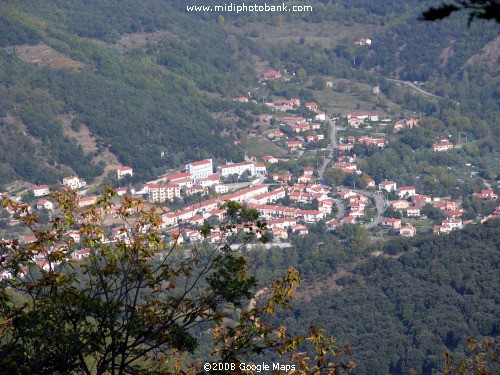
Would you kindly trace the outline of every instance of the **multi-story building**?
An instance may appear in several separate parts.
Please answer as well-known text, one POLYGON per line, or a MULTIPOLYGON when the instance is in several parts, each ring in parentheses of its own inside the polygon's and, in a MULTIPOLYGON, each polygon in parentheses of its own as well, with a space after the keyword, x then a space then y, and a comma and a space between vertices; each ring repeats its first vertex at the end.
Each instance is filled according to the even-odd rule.
POLYGON ((37 197, 48 195, 50 193, 48 185, 40 185, 38 186, 32 186, 30 190, 31 190, 34 196, 37 197))
POLYGON ((212 174, 213 174, 213 164, 212 159, 207 159, 203 160, 187 164, 186 169, 189 173, 193 179, 198 179, 206 177, 212 174))
POLYGON ((121 179, 128 175, 133 176, 133 171, 132 167, 125 166, 117 169, 117 178, 120 179, 121 179))
POLYGON ((170 183, 168 184, 148 184, 148 200, 151 202, 159 202, 172 201, 176 197, 180 197, 180 188, 178 184, 174 183, 170 183))
POLYGON ((241 175, 247 170, 251 175, 255 175, 256 171, 255 170, 255 164, 250 162, 246 162, 235 163, 231 163, 219 166, 216 169, 216 173, 222 177, 226 177, 235 174, 241 175))
POLYGON ((63 185, 65 185, 75 190, 80 188, 81 187, 82 187, 81 183, 78 177, 76 176, 68 176, 70 177, 65 177, 63 180, 63 185))

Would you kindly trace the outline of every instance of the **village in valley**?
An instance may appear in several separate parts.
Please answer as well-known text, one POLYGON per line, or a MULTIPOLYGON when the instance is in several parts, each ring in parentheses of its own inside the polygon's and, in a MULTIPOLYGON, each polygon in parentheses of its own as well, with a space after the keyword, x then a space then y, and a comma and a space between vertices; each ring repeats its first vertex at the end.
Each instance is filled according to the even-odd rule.
MULTIPOLYGON (((231 100, 244 106, 250 103, 264 107, 267 112, 260 116, 260 129, 250 131, 246 139, 234 141, 245 150, 245 159, 217 163, 212 159, 196 160, 164 174, 153 180, 116 188, 115 209, 120 207, 121 197, 128 195, 159 207, 160 226, 170 246, 207 241, 214 244, 238 242, 237 236, 218 227, 226 218, 228 201, 236 202, 246 208, 255 209, 266 223, 267 246, 289 247, 291 237, 307 235, 311 227, 320 225, 333 232, 342 225, 359 225, 369 230, 373 241, 393 236, 413 237, 419 234, 433 233, 445 235, 464 226, 481 222, 500 216, 500 207, 496 207, 490 215, 464 220, 461 202, 450 197, 425 195, 413 186, 402 186, 392 179, 375 180, 364 169, 363 157, 355 151, 372 148, 382 149, 403 131, 421 126, 419 117, 397 118, 372 110, 359 110, 341 114, 329 113, 315 102, 306 102, 297 98, 276 98, 272 101, 260 103, 260 99, 249 94, 231 100), (440 214, 441 220, 437 224, 430 216, 440 214), (202 229, 208 225, 212 229, 207 235, 202 229)), ((50 195, 57 190, 72 190, 78 193, 77 207, 83 210, 98 203, 99 186, 89 185, 77 176, 68 176, 62 180, 60 186, 13 184, 7 194, 9 198, 28 209, 37 211, 48 220, 57 214, 58 208, 50 195)), ((111 209, 105 222, 109 227, 109 235, 104 241, 127 241, 131 234, 132 229, 113 219, 111 209)), ((458 146, 448 138, 435 139, 431 150, 436 153, 447 152, 458 146)), ((287 80, 285 73, 275 70, 263 72, 259 80, 262 87, 274 80, 287 80)), ((11 205, 3 208, 3 219, 10 229, 15 229, 19 218, 11 205)), ((474 192, 472 198, 482 201, 496 201, 498 197, 491 188, 474 192)), ((121 166, 115 170, 115 181, 125 181, 134 175, 133 167, 121 166)), ((36 240, 35 236, 19 233, 19 241, 26 244, 36 240)), ((80 248, 72 255, 76 260, 88 256, 88 249, 80 248)), ((79 242, 79 231, 72 231, 67 233, 75 243, 79 242)), ((371 39, 361 39, 356 45, 371 44, 371 39)), ((333 83, 326 80, 324 90, 331 90, 333 83)), ((39 267, 50 267, 41 257, 39 267)), ((379 94, 379 87, 373 87, 373 95, 379 94)), ((11 277, 3 271, 2 278, 11 277)))

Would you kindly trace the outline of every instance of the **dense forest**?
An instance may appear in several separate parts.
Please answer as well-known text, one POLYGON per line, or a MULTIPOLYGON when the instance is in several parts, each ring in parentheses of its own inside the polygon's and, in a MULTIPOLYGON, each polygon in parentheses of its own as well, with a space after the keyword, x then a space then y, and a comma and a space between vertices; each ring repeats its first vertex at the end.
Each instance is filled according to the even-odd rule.
POLYGON ((264 278, 274 272, 280 273, 290 264, 298 264, 303 284, 298 291, 298 300, 291 311, 277 317, 293 332, 301 332, 312 322, 316 322, 341 342, 349 342, 355 350, 356 374, 433 374, 442 369, 442 355, 446 350, 462 354, 466 353, 467 337, 497 337, 499 333, 498 252, 500 245, 500 222, 496 220, 477 226, 472 226, 451 236, 432 236, 414 239, 396 239, 377 246, 367 244, 366 235, 358 230, 344 226, 339 235, 341 242, 332 243, 331 236, 322 235, 320 231, 296 242, 293 250, 276 250, 260 253, 256 266, 259 276, 264 278), (375 250, 382 250, 385 255, 375 256, 368 255, 375 250))

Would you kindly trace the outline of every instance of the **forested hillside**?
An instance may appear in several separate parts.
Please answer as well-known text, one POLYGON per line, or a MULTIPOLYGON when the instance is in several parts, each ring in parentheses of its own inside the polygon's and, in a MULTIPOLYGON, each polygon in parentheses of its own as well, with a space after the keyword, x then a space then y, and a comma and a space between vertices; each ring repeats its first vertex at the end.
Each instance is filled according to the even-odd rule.
MULTIPOLYGON (((305 1, 314 6, 311 13, 188 13, 185 1, 61 1, 8 1, 0 3, 0 125, 5 136, 1 138, 0 177, 5 182, 20 179, 35 183, 55 182, 65 174, 73 173, 90 180, 102 174, 106 164, 115 163, 134 166, 138 178, 156 175, 185 162, 210 156, 222 159, 239 159, 243 151, 234 146, 236 126, 243 128, 247 119, 222 123, 220 113, 232 112, 234 106, 230 99, 249 91, 255 84, 254 58, 259 58, 274 68, 285 68, 292 73, 302 68, 307 74, 352 79, 381 86, 383 93, 396 102, 441 122, 432 129, 444 134, 469 133, 482 142, 481 149, 497 148, 492 141, 498 132, 498 64, 494 57, 498 55, 498 25, 476 22, 467 28, 465 19, 457 17, 442 22, 424 23, 417 20, 424 6, 419 1, 305 1), (425 81, 428 88, 450 100, 437 103, 403 92, 386 77, 425 81), (315 43, 303 36, 308 24, 321 26, 324 30, 342 27, 342 35, 332 40, 314 37, 315 43), (292 36, 276 44, 272 35, 261 35, 259 30, 267 25, 276 30, 290 30, 292 36), (373 38, 373 45, 361 48, 353 45, 357 37, 373 38), (360 30, 372 30, 362 35, 360 30)), ((315 100, 310 90, 287 88, 275 83, 269 86, 271 93, 286 97, 297 96, 305 100, 315 100)))
POLYGON ((213 112, 231 110, 232 104, 219 99, 220 95, 236 95, 242 87, 249 87, 256 77, 248 61, 248 50, 215 23, 201 21, 176 11, 163 1, 134 2, 130 1, 100 2, 33 1, 23 2, 8 1, 1 4, 0 35, 0 93, 0 113, 2 132, 0 156, 0 179, 4 182, 19 178, 33 182, 54 182, 66 173, 73 173, 90 180, 102 173, 104 164, 100 155, 109 151, 123 164, 133 166, 142 177, 164 172, 165 167, 176 167, 186 161, 210 156, 231 159, 241 158, 240 151, 234 148, 231 129, 214 118, 213 112), (89 129, 95 143, 92 152, 69 133, 79 131, 89 129), (20 156, 16 150, 23 150, 20 156))
MULTIPOLYGON (((309 259, 308 263, 325 264, 325 260, 329 259, 337 273, 344 270, 341 277, 332 278, 322 271, 323 278, 315 278, 306 264, 299 266, 304 279, 304 292, 298 294, 303 301, 296 302, 292 312, 278 317, 290 330, 300 332, 312 321, 316 322, 338 338, 340 342, 348 341, 355 350, 356 374, 430 374, 442 369, 442 355, 447 350, 463 354, 467 344, 466 337, 497 337, 499 333, 498 250, 500 246, 500 223, 497 219, 480 226, 473 226, 451 236, 436 236, 408 241, 402 239, 384 246, 386 251, 398 253, 398 257, 384 256, 372 257, 345 272, 350 262, 338 254, 343 252, 338 246, 334 255, 329 243, 325 243, 321 250, 307 250, 299 247, 299 259, 305 250, 309 259)), ((267 258, 267 265, 274 265, 273 258, 267 258)))

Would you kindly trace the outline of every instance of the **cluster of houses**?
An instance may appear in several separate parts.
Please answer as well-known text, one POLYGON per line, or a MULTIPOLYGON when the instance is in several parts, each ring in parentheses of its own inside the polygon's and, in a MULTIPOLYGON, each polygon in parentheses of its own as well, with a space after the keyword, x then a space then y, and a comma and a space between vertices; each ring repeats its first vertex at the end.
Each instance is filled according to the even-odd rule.
POLYGON ((414 118, 409 118, 411 119, 405 119, 398 121, 394 124, 393 131, 394 133, 398 133, 406 129, 412 129, 419 126, 419 120, 414 118))
POLYGON ((362 194, 348 190, 342 190, 338 192, 338 196, 345 201, 348 209, 348 215, 341 220, 332 220, 328 225, 333 228, 340 225, 344 223, 354 224, 361 218, 365 216, 365 208, 369 202, 369 198, 362 194))
MULTIPOLYGON (((444 234, 463 227, 464 223, 461 218, 464 211, 457 202, 449 200, 443 200, 440 198, 433 198, 427 195, 417 194, 415 187, 411 186, 398 187, 395 181, 385 181, 379 184, 379 190, 383 190, 395 193, 400 199, 390 202, 392 209, 403 213, 406 218, 422 218, 421 209, 429 203, 443 212, 446 217, 441 224, 433 226, 433 232, 437 234, 444 234)), ((416 232, 411 225, 402 226, 402 220, 394 218, 387 218, 382 221, 382 226, 400 230, 400 235, 409 236, 411 232, 413 237, 416 232)), ((483 192, 474 194, 475 197, 485 197, 481 199, 495 199, 498 197, 490 190, 483 190, 483 192)))
POLYGON ((212 159, 207 159, 187 164, 183 172, 165 175, 160 181, 149 182, 145 186, 149 202, 160 203, 167 201, 172 201, 175 197, 180 198, 181 192, 187 195, 192 195, 198 193, 205 195, 209 193, 209 188, 213 188, 215 193, 220 194, 228 193, 228 186, 221 183, 221 178, 225 178, 235 175, 239 177, 246 173, 249 176, 263 176, 267 174, 266 166, 262 163, 257 163, 250 161, 246 161, 235 163, 230 163, 217 166, 214 173, 213 163, 212 159))
POLYGON ((281 119, 281 124, 286 127, 293 136, 292 139, 282 132, 283 131, 278 130, 268 133, 267 137, 273 141, 285 140, 284 146, 291 152, 304 147, 304 143, 314 143, 325 139, 324 135, 321 131, 321 123, 306 119, 300 116, 286 116, 281 119))
POLYGON ((374 147, 384 148, 388 142, 383 138, 375 138, 368 136, 361 136, 356 140, 356 136, 349 136, 346 138, 340 138, 338 147, 339 151, 344 152, 348 152, 353 149, 356 143, 369 147, 376 146, 374 147))
POLYGON ((364 124, 368 122, 375 122, 379 121, 379 117, 377 113, 367 112, 363 112, 359 113, 349 113, 346 117, 348 125, 354 128, 359 128, 359 126, 364 124))
POLYGON ((348 174, 352 174, 354 173, 359 174, 363 173, 361 171, 357 169, 357 165, 355 163, 356 157, 355 155, 353 156, 343 156, 339 157, 335 163, 333 165, 334 168, 337 168, 348 174))

